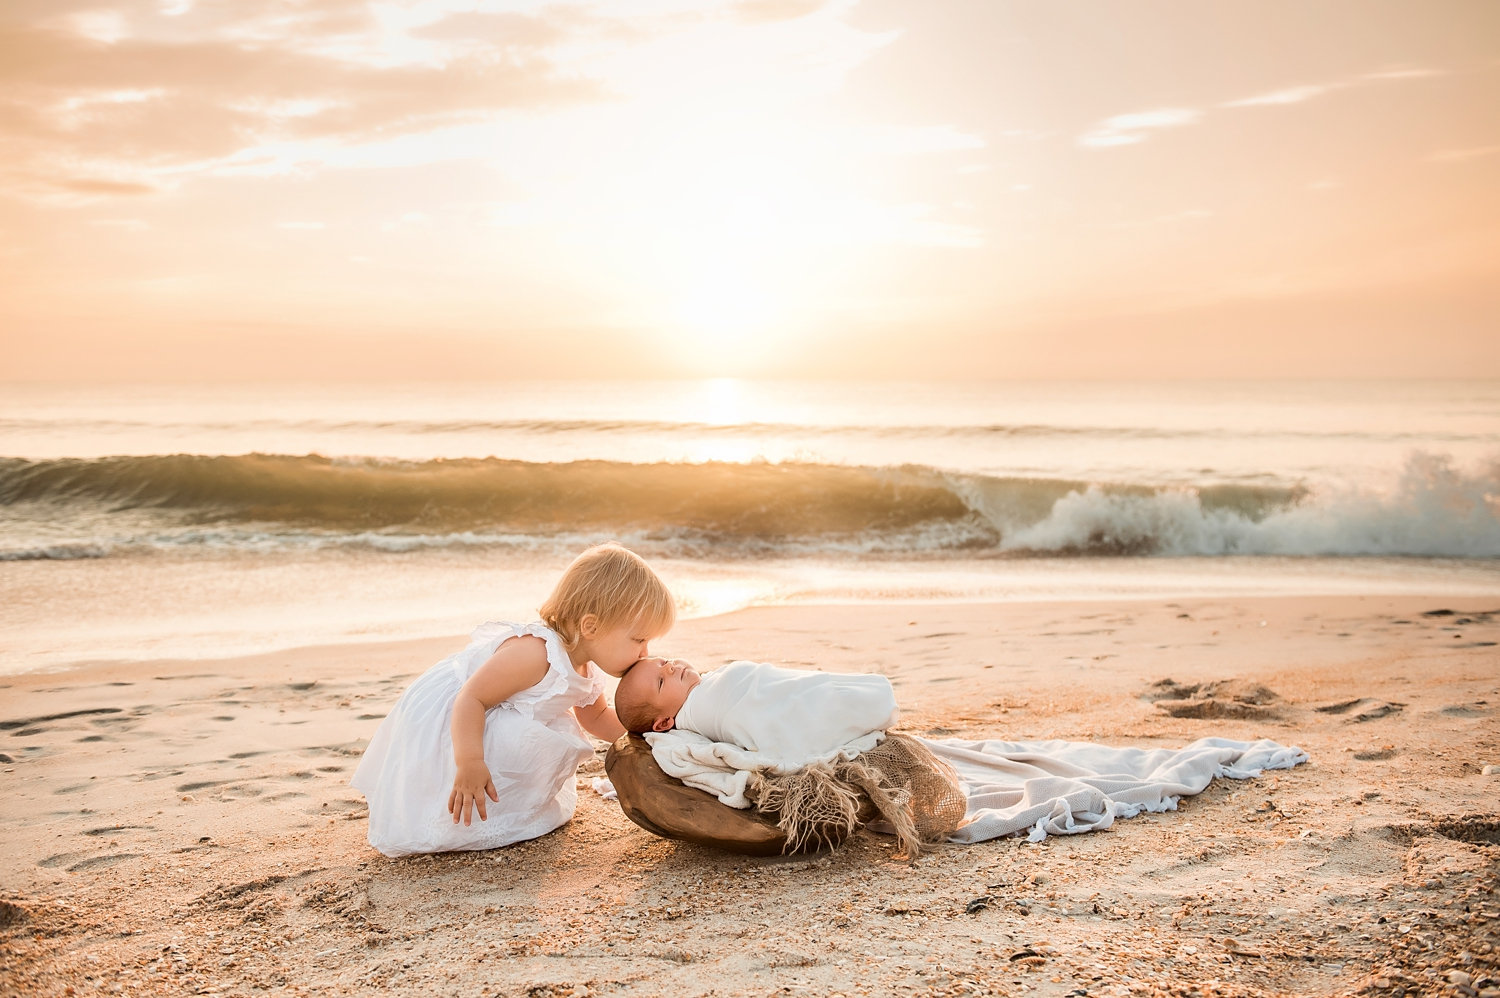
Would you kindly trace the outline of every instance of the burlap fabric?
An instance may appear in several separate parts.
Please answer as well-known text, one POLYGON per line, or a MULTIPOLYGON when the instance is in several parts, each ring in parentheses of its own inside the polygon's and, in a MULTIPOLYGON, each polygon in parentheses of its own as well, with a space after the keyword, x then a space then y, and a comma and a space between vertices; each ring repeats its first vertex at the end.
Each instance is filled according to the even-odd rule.
POLYGON ((752 781, 750 791, 762 813, 774 817, 787 838, 786 852, 794 852, 835 844, 826 840, 831 832, 841 841, 859 825, 879 818, 898 839, 899 853, 915 859, 923 847, 943 840, 963 823, 968 801, 951 767, 911 736, 891 732, 880 744, 851 760, 814 765, 787 775, 761 775, 752 781))
POLYGON ((610 748, 605 764, 626 815, 651 833, 753 855, 806 852, 836 846, 863 823, 880 819, 896 834, 902 853, 915 858, 923 846, 943 839, 963 822, 966 800, 950 767, 909 736, 892 733, 877 747, 853 760, 809 767, 787 776, 761 777, 751 783, 758 808, 745 811, 728 807, 709 794, 687 786, 661 771, 640 735, 625 735, 610 748))

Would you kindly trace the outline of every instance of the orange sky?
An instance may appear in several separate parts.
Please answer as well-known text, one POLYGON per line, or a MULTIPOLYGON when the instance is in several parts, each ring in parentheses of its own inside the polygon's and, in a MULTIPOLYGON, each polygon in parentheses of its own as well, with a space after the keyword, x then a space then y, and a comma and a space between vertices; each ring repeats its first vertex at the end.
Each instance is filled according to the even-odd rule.
POLYGON ((4 0, 0 19, 0 380, 502 378, 518 364, 554 377, 725 375, 918 377, 1389 376, 1500 377, 1500 3, 1267 0, 1208 2, 654 0, 608 3, 315 0, 4 0))

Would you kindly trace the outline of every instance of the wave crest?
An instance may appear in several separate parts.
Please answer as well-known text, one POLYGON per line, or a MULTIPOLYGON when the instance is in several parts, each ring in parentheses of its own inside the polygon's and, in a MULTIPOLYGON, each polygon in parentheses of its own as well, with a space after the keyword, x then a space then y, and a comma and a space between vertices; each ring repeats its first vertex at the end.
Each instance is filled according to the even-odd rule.
POLYGON ((1200 555, 1413 556, 1500 558, 1500 463, 1491 463, 1467 475, 1444 457, 1418 453, 1409 458, 1396 488, 1388 493, 1353 491, 1308 496, 1302 501, 1257 517, 1232 507, 1207 508, 1198 491, 1174 490, 1145 495, 1111 494, 1095 486, 1060 497, 1043 520, 1006 534, 1000 545, 1003 550, 1021 553, 1200 555))
POLYGON ((921 466, 859 467, 810 463, 542 463, 495 459, 406 461, 253 454, 240 456, 175 455, 34 461, 0 460, 0 560, 94 558, 134 549, 306 550, 354 546, 391 553, 440 548, 551 549, 560 544, 614 537, 648 550, 681 556, 850 555, 912 556, 961 551, 972 556, 1121 555, 1393 555, 1500 558, 1500 461, 1464 474, 1445 457, 1413 454, 1392 489, 1316 493, 1295 487, 1232 483, 1187 488, 958 474, 921 466))

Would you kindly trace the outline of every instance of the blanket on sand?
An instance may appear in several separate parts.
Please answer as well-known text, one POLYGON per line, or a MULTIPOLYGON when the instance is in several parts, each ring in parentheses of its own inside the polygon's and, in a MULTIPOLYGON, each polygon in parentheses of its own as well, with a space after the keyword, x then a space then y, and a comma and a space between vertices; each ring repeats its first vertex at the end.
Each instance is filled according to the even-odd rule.
MULTIPOLYGON (((1179 797, 1201 793, 1215 777, 1242 779, 1257 776, 1265 769, 1290 768, 1308 760, 1306 751, 1267 740, 1248 742, 1206 737, 1180 749, 1124 748, 1068 741, 1010 742, 918 739, 935 755, 954 767, 967 801, 964 822, 948 840, 961 843, 984 841, 1029 830, 1030 839, 1037 842, 1050 834, 1075 834, 1109 827, 1116 818, 1176 809, 1179 797)), ((658 765, 669 775, 714 795, 726 805, 743 809, 754 805, 745 793, 754 774, 786 771, 783 756, 711 740, 694 732, 675 730, 646 736, 658 765)), ((818 717, 809 716, 802 734, 817 727, 818 717)), ((784 701, 776 708, 784 713, 790 708, 784 701)))

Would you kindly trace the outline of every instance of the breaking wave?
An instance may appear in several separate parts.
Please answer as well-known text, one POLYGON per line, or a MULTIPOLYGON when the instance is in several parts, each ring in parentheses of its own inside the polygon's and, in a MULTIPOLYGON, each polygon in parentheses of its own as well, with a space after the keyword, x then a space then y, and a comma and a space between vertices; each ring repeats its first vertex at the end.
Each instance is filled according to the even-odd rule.
POLYGON ((1003 557, 1145 555, 1393 555, 1500 558, 1500 461, 1466 474, 1441 457, 1416 453, 1391 489, 1318 493, 1294 486, 1219 484, 1190 488, 959 474, 922 466, 860 467, 813 463, 538 463, 491 458, 415 461, 254 454, 239 456, 172 455, 54 460, 0 459, 0 560, 96 558, 139 548, 270 550, 356 547, 395 553, 436 548, 563 549, 611 536, 648 551, 686 555, 878 554, 896 556, 944 552, 1003 557))

